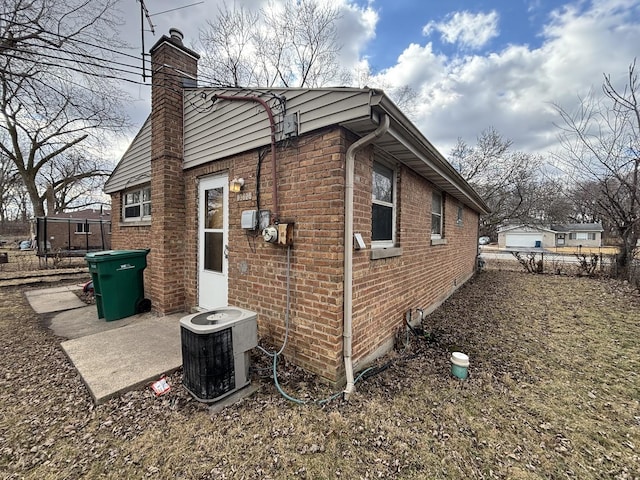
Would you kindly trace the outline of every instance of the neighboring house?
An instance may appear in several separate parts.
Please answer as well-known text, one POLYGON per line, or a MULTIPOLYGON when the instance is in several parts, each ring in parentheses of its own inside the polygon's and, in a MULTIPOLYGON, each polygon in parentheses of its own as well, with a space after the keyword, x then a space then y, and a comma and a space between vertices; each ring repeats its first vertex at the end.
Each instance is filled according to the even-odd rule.
POLYGON ((580 246, 585 247, 598 247, 602 245, 602 235, 603 229, 601 225, 597 223, 586 223, 584 224, 575 224, 551 225, 546 227, 529 225, 512 225, 504 227, 498 232, 498 244, 500 248, 550 248, 564 246, 576 247, 580 246))
POLYGON ((67 253, 72 252, 80 254, 87 251, 106 250, 111 249, 111 218, 110 211, 105 211, 101 209, 85 209, 77 211, 50 215, 36 218, 36 234, 38 254, 56 253, 62 251, 67 253))
POLYGON ((488 206, 382 91, 368 88, 278 89, 228 89, 194 88, 198 55, 183 46, 181 33, 172 29, 171 37, 163 36, 152 49, 152 112, 106 184, 105 191, 111 195, 114 216, 112 240, 114 249, 151 248, 145 275, 145 292, 157 314, 234 305, 258 312, 259 335, 277 347, 287 338, 286 358, 331 382, 353 384, 353 372, 393 347, 394 335, 404 327, 407 310, 432 310, 475 273, 479 215, 488 212, 488 206))

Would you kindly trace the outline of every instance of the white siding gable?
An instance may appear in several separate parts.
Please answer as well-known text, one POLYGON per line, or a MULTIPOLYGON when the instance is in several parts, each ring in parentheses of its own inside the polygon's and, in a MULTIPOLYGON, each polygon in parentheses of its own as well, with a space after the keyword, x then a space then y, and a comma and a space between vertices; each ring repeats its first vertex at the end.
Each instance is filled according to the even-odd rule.
POLYGON ((107 181, 104 188, 105 193, 111 193, 131 187, 150 182, 151 140, 151 117, 149 116, 116 167, 107 181))
POLYGON ((276 125, 276 141, 282 140, 282 123, 285 114, 296 113, 298 117, 300 135, 325 127, 370 116, 369 92, 357 89, 330 89, 314 90, 304 89, 249 91, 200 89, 185 92, 184 131, 184 169, 189 168, 270 144, 270 127, 268 117, 261 104, 249 101, 234 101, 214 99, 214 95, 243 96, 258 96, 268 103, 272 109, 276 125))

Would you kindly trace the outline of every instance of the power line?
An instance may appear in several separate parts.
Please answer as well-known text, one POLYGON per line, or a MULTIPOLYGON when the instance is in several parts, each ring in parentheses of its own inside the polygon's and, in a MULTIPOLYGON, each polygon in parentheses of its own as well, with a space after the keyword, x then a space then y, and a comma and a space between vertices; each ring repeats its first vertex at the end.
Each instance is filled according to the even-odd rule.
MULTIPOLYGON (((140 57, 126 53, 101 45, 74 38, 70 38, 59 34, 47 31, 42 32, 41 30, 33 26, 20 24, 9 20, 5 20, 9 23, 34 30, 71 43, 89 46, 104 51, 140 61, 140 57)), ((136 75, 141 75, 145 68, 144 65, 139 67, 115 60, 100 58, 88 53, 75 52, 59 47, 44 45, 39 45, 27 44, 35 48, 65 53, 73 57, 79 56, 83 58, 93 59, 97 62, 107 62, 142 71, 140 73, 134 72, 124 72, 136 75)), ((231 85, 224 84, 214 77, 203 75, 198 75, 198 80, 209 81, 212 86, 227 87, 231 85)), ((177 69, 173 67, 168 67, 177 72, 175 77, 179 78, 183 77, 177 69)), ((123 78, 122 80, 143 85, 147 84, 143 82, 138 82, 123 78)), ((143 57, 142 59, 144 63, 149 62, 152 69, 155 64, 143 57)), ((119 77, 110 77, 114 79, 119 79, 119 77)), ((59 58, 57 57, 47 56, 50 58, 59 58)), ((200 3, 195 3, 182 8, 200 3)), ((30 61, 27 59, 21 59, 25 61, 30 61)), ((43 61, 38 63, 46 64, 43 61)), ((106 69, 111 67, 102 67, 106 69)), ((15 47, 11 49, 17 50, 15 47)))
MULTIPOLYGON (((92 72, 84 70, 67 65, 62 66, 54 63, 42 61, 38 61, 37 64, 54 67, 62 68, 83 74, 99 78, 111 79, 120 80, 140 85, 147 85, 146 83, 129 79, 127 78, 101 73, 92 72)), ((4 55, 20 60, 31 62, 33 60, 13 55, 4 55)), ((128 73, 133 73, 131 72, 125 72, 128 73)))
MULTIPOLYGON (((43 45, 38 45, 31 43, 24 43, 28 46, 38 49, 40 51, 32 51, 13 47, 11 50, 22 53, 26 55, 34 55, 43 56, 51 59, 60 60, 60 56, 42 53, 44 51, 67 54, 69 57, 64 60, 72 61, 77 63, 135 75, 141 75, 142 67, 114 60, 100 58, 88 53, 78 52, 60 48, 43 45), (110 66, 108 64, 119 65, 132 69, 135 71, 126 70, 110 66), (77 60, 76 57, 92 60, 94 61, 87 61, 77 60)), ((201 74, 198 74, 198 81, 208 81, 213 86, 229 87, 230 85, 221 83, 218 79, 201 74)), ((36 59, 7 55, 26 62, 32 62, 35 64, 52 65, 45 62, 41 62, 36 59)), ((179 70, 174 67, 163 65, 177 73, 173 74, 168 74, 176 78, 183 78, 184 76, 179 70)), ((163 66, 146 59, 152 69, 154 66, 163 66)), ((131 57, 138 60, 138 57, 131 57)), ((145 84, 143 81, 139 83, 145 84)))
MULTIPOLYGON (((93 66, 97 68, 101 68, 113 71, 138 75, 138 72, 123 69, 111 66, 105 66, 97 64, 98 63, 77 59, 68 59, 76 64, 93 66)), ((60 56, 50 55, 39 51, 36 55, 39 57, 50 58, 50 59, 59 60, 60 56)), ((6 57, 15 58, 24 61, 33 61, 33 60, 10 54, 6 54, 6 57)), ((135 69, 141 69, 139 67, 118 62, 109 61, 109 63, 113 63, 117 65, 123 65, 135 69)), ((13 51, 25 54, 32 54, 32 51, 20 49, 12 49, 13 51)), ((35 60, 34 63, 43 64, 43 62, 39 60, 35 60)), ((65 65, 57 65, 63 68, 67 68, 65 65)))
MULTIPOLYGON (((24 28, 29 28, 37 32, 63 40, 67 42, 80 44, 92 47, 97 49, 135 59, 140 60, 138 56, 122 52, 102 45, 89 42, 75 38, 68 37, 57 33, 46 31, 31 25, 19 23, 6 19, 5 22, 24 28)), ((9 46, 4 48, 10 48, 9 46)))
POLYGON ((163 11, 159 12, 149 15, 150 16, 154 16, 174 11, 183 9, 188 7, 197 5, 205 3, 203 2, 205 1, 201 1, 199 2, 198 2, 183 6, 163 11))

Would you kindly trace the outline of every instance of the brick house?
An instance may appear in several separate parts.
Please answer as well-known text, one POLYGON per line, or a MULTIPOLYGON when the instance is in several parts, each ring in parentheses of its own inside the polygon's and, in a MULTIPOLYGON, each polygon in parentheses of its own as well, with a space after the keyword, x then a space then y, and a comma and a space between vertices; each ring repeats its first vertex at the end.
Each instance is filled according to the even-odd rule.
POLYGON ((290 318, 286 358, 332 383, 347 383, 347 390, 353 386, 353 372, 393 347, 394 334, 404 325, 407 310, 432 310, 475 273, 479 215, 488 211, 486 204, 382 91, 368 88, 278 89, 220 89, 195 87, 198 55, 183 45, 181 32, 172 30, 152 47, 152 112, 106 184, 105 191, 111 195, 113 216, 112 248, 151 248, 145 275, 145 290, 157 314, 233 305, 258 312, 259 336, 278 346, 285 338, 285 316, 290 318), (279 234, 275 244, 264 239, 279 234))
POLYGON ((54 214, 36 218, 35 225, 35 235, 38 240, 37 249, 39 254, 62 252, 83 252, 99 250, 107 250, 111 248, 111 220, 110 211, 101 209, 84 209, 78 211, 54 214))

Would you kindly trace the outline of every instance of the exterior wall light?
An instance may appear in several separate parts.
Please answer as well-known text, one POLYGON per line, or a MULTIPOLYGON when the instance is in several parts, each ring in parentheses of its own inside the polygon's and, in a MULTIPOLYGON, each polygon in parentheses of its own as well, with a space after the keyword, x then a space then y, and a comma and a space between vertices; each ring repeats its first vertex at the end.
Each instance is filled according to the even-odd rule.
POLYGON ((234 193, 237 193, 241 191, 243 186, 245 182, 243 178, 237 178, 237 177, 230 181, 230 191, 234 193))

